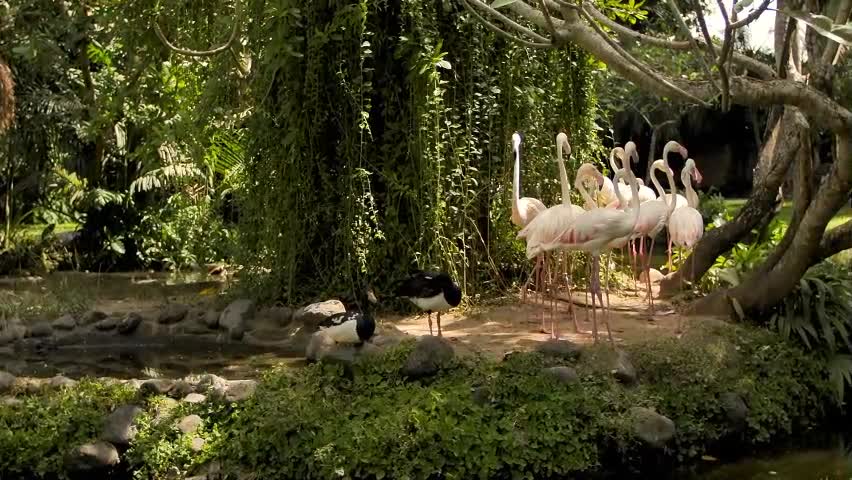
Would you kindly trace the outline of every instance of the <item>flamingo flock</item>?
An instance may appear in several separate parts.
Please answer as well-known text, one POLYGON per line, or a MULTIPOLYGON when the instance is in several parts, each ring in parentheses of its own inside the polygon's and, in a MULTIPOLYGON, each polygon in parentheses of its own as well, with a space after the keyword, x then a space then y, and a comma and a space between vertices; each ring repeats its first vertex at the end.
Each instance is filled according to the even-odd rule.
MULTIPOLYGON (((590 255, 587 292, 591 297, 592 337, 598 342, 598 307, 611 344, 613 339, 609 323, 609 292, 608 283, 601 289, 600 258, 614 249, 629 247, 635 274, 637 263, 644 272, 646 298, 650 311, 654 308, 650 280, 650 261, 656 237, 666 228, 668 235, 668 261, 670 272, 672 246, 691 249, 703 235, 704 227, 702 218, 697 209, 699 200, 691 182, 701 183, 702 177, 693 159, 688 158, 688 150, 673 139, 665 145, 662 157, 651 164, 651 180, 657 192, 643 185, 634 175, 631 164, 639 161, 637 146, 632 140, 611 150, 609 161, 614 174, 612 179, 606 177, 592 164, 584 163, 577 168, 574 184, 583 200, 583 206, 573 205, 570 195, 570 185, 563 155, 571 158, 572 150, 567 134, 560 132, 556 137, 556 158, 561 188, 561 202, 548 208, 539 199, 520 196, 520 151, 522 136, 516 132, 511 136, 515 159, 513 183, 512 222, 520 228, 516 238, 525 240, 527 258, 535 261, 532 272, 522 290, 522 298, 525 302, 530 282, 535 282, 535 292, 541 296, 549 289, 552 299, 558 292, 560 283, 564 283, 571 299, 571 270, 573 255, 578 253, 590 255), (686 196, 678 194, 674 174, 668 163, 668 155, 676 151, 687 160, 680 176, 686 196), (665 191, 656 176, 658 170, 667 176, 669 192, 665 191), (650 238, 650 249, 645 251, 645 238, 650 238), (550 265, 554 256, 557 260, 555 270, 550 265), (588 190, 590 184, 595 186, 593 193, 588 190)), ((559 338, 558 327, 551 302, 550 338, 559 338)), ((580 331, 570 300, 569 307, 575 333, 580 331)), ((546 332, 543 315, 541 331, 546 332)))

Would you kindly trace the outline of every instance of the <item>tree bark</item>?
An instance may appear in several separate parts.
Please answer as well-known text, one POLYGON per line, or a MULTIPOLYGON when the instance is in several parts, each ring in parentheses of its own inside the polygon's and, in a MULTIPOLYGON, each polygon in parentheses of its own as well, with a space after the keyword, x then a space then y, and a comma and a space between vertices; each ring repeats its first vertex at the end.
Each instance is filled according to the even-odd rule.
POLYGON ((777 203, 778 189, 783 182, 791 164, 803 142, 802 134, 807 135, 807 121, 799 111, 793 108, 787 108, 775 126, 772 134, 761 151, 760 157, 771 156, 775 159, 767 169, 747 202, 738 213, 734 220, 720 227, 707 232, 678 271, 662 280, 660 287, 660 296, 670 296, 678 291, 684 282, 693 282, 701 278, 712 266, 718 256, 728 251, 741 239, 759 224, 767 215, 771 214, 777 203))

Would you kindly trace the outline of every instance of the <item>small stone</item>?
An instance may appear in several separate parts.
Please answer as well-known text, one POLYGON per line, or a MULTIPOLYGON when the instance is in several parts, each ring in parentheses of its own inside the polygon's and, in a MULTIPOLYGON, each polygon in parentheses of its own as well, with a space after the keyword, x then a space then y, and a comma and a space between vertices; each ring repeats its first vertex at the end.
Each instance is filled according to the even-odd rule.
POLYGON ((51 336, 53 334, 53 330, 50 324, 46 322, 40 322, 30 326, 27 331, 27 337, 34 338, 42 338, 51 336))
POLYGON ((118 333, 125 335, 133 333, 142 322, 144 320, 140 314, 133 312, 129 313, 118 323, 117 328, 118 333))
POLYGON ((720 397, 720 403, 723 411, 731 427, 736 430, 740 430, 745 427, 749 409, 740 395, 732 392, 725 392, 720 397))
POLYGON ((142 383, 139 388, 140 394, 144 397, 151 395, 167 395, 174 385, 173 380, 163 379, 154 379, 152 380, 148 380, 142 383))
POLYGON ((94 328, 100 331, 108 331, 114 329, 119 323, 117 319, 113 317, 109 317, 95 323, 94 328))
POLYGON ((548 375, 552 376, 556 381, 565 385, 570 385, 578 383, 580 379, 575 369, 565 366, 555 366, 553 367, 545 368, 544 372, 548 375))
POLYGON ((62 389, 75 387, 74 386, 78 383, 74 380, 61 375, 58 375, 51 378, 48 382, 49 387, 55 389, 62 389))
POLYGON ((622 350, 618 350, 616 356, 612 370, 613 376, 620 382, 626 385, 632 385, 636 383, 638 379, 636 370, 632 363, 628 354, 622 350))
POLYGON ((194 391, 194 387, 188 382, 183 380, 177 380, 174 384, 168 393, 169 396, 173 398, 182 398, 186 396, 194 391))
POLYGON ((104 469, 117 465, 120 461, 118 451, 112 444, 101 441, 85 444, 76 448, 70 455, 67 462, 67 468, 72 472, 85 472, 104 469))
POLYGON ((89 325, 100 321, 106 318, 108 316, 103 312, 95 310, 89 310, 83 314, 80 318, 79 325, 89 325))
POLYGON ((550 340, 540 343, 535 347, 535 351, 547 356, 555 357, 571 361, 576 360, 580 357, 582 350, 580 346, 567 340, 562 340, 550 339, 550 340))
POLYGON ((324 302, 315 303, 301 308, 293 314, 293 321, 304 326, 310 330, 316 330, 321 322, 331 316, 340 313, 344 313, 346 310, 342 302, 338 300, 329 300, 324 302))
POLYGON ((676 430, 674 422, 668 418, 650 409, 643 407, 634 407, 630 409, 630 413, 633 419, 633 426, 634 434, 645 443, 650 446, 656 448, 661 448, 676 435, 676 430))
POLYGON ((257 387, 257 382, 254 380, 235 380, 229 382, 225 392, 225 400, 229 402, 241 402, 251 397, 254 393, 257 387))
POLYGON ((198 393, 190 393, 183 398, 183 402, 189 403, 198 404, 202 403, 206 401, 206 396, 198 393))
POLYGON ((197 415, 193 414, 184 417, 179 421, 177 426, 180 431, 185 434, 191 433, 196 431, 200 427, 203 422, 202 418, 197 415))
POLYGON ((233 340, 241 340, 248 326, 248 322, 254 314, 255 302, 247 299, 239 299, 230 303, 221 314, 219 318, 219 326, 229 331, 229 337, 233 340))
MULTIPOLYGON (((191 441, 191 443, 190 447, 192 451, 197 452, 201 451, 206 443, 204 439, 198 437, 194 437, 191 441)), ((196 477, 189 477, 192 478, 198 478, 196 477)))
POLYGON ((442 337, 432 336, 420 336, 417 341, 414 349, 409 355, 401 371, 402 374, 413 379, 429 376, 436 374, 440 369, 445 367, 451 363, 455 355, 454 349, 450 343, 442 337))
POLYGON ((52 325, 53 329, 59 330, 63 330, 67 331, 72 330, 77 327, 77 323, 73 315, 67 314, 53 321, 51 325, 52 325))
POLYGON ((188 306, 181 304, 168 304, 161 310, 157 320, 159 324, 174 324, 183 320, 189 311, 188 306))
POLYGON ((215 310, 208 310, 200 317, 200 321, 209 329, 218 329, 219 323, 220 313, 215 310))
POLYGON ((134 438, 137 432, 137 428, 134 424, 136 417, 143 411, 140 407, 133 405, 124 405, 117 408, 106 417, 103 429, 100 436, 102 440, 118 445, 129 445, 134 438))
POLYGON ((14 387, 16 383, 16 377, 9 373, 4 371, 0 371, 0 394, 11 392, 14 387))

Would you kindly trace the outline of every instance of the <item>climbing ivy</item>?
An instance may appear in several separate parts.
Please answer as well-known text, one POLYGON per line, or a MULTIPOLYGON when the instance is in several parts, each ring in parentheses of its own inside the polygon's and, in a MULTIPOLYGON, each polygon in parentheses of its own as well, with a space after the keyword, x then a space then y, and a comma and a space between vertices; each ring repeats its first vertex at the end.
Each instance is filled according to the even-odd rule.
POLYGON ((561 129, 568 131, 574 151, 568 170, 602 157, 596 131, 597 103, 592 75, 596 63, 578 49, 537 50, 502 40, 470 18, 455 2, 424 2, 413 0, 323 0, 306 3, 293 0, 254 0, 249 6, 252 17, 265 19, 248 26, 248 48, 259 53, 252 88, 255 107, 247 123, 251 138, 246 169, 248 182, 242 216, 244 283, 260 298, 299 301, 319 294, 347 292, 366 280, 381 292, 413 268, 441 268, 456 276, 468 296, 509 286, 528 264, 510 221, 512 166, 511 133, 516 130, 523 132, 522 195, 537 197, 549 205, 558 201, 558 174, 553 158, 555 134, 561 129))

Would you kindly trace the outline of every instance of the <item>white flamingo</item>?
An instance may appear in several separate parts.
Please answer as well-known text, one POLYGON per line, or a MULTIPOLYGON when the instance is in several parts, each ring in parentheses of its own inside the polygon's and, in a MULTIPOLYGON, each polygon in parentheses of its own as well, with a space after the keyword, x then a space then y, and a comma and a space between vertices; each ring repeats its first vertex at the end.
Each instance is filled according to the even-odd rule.
POLYGON ((674 211, 671 216, 668 227, 670 239, 668 248, 670 252, 672 244, 680 248, 692 249, 703 235, 704 227, 703 218, 697 209, 699 202, 698 196, 692 186, 690 175, 698 185, 702 182, 702 177, 693 159, 688 158, 681 174, 681 180, 685 188, 688 205, 674 211))
POLYGON ((513 196, 511 220, 514 225, 524 228, 538 214, 546 209, 545 205, 538 199, 531 197, 520 197, 520 153, 521 137, 519 133, 515 132, 512 136, 512 140, 515 159, 514 163, 513 182, 513 196))

